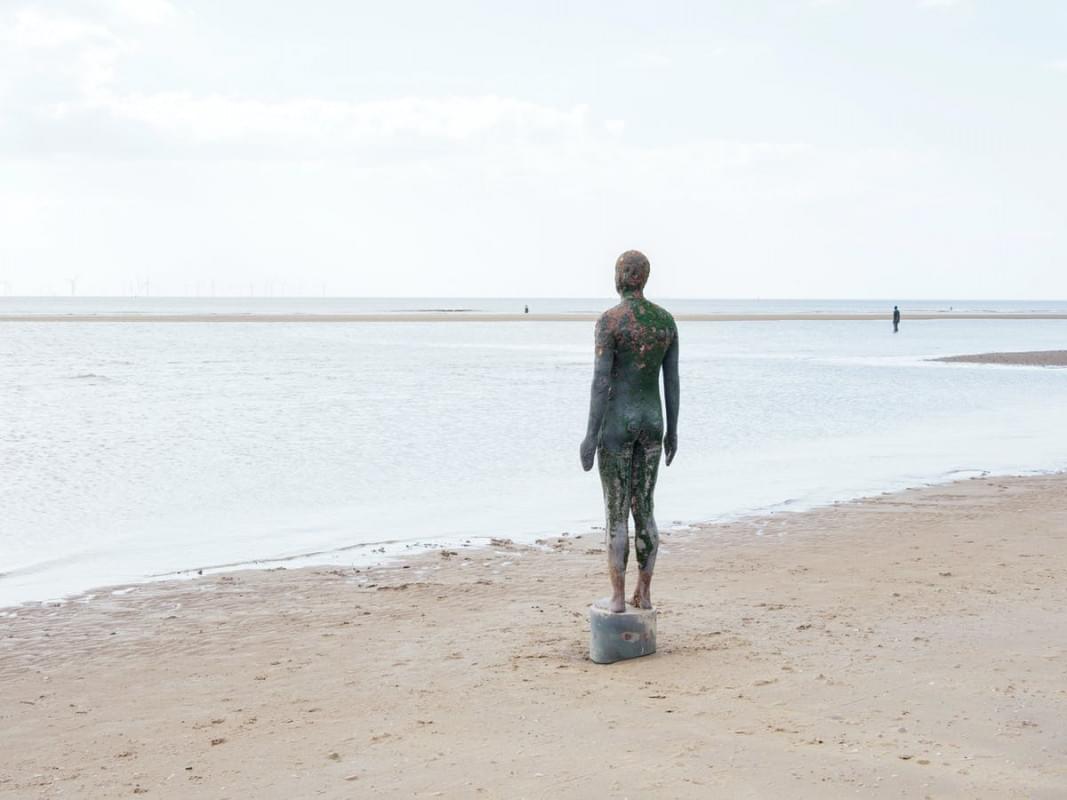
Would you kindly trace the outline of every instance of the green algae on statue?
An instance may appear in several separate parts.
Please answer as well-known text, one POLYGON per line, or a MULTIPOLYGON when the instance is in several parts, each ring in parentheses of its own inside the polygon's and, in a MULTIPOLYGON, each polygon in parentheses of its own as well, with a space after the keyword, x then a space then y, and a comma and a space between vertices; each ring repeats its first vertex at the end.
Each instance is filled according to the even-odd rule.
POLYGON ((635 546, 639 569, 638 582, 631 601, 636 608, 651 609, 650 585, 658 547, 658 532, 654 517, 654 493, 661 453, 665 449, 665 463, 670 465, 677 451, 677 424, 679 403, 678 334, 674 318, 665 310, 647 300, 642 293, 650 272, 649 260, 639 251, 626 251, 615 264, 615 284, 622 301, 602 315, 595 328, 595 361, 587 432, 579 450, 583 469, 590 471, 596 454, 605 502, 609 573, 612 589, 611 612, 625 612, 625 574, 629 556, 629 515, 634 514, 635 546), (659 388, 662 370, 666 408, 666 428, 659 388))

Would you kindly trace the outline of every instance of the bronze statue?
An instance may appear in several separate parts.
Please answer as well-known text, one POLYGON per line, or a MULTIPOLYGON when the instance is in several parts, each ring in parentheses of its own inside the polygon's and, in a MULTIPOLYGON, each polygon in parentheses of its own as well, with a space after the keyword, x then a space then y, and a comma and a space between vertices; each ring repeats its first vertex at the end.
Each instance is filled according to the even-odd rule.
POLYGON ((650 585, 658 547, 658 532, 653 513, 653 498, 661 452, 665 448, 665 463, 670 465, 677 451, 677 423, 679 406, 678 335, 674 318, 665 310, 647 300, 642 293, 650 272, 649 260, 639 251, 626 251, 615 264, 615 284, 622 301, 602 315, 595 328, 595 364, 587 432, 579 450, 584 471, 590 471, 596 453, 605 501, 609 572, 612 587, 611 612, 625 612, 625 575, 629 554, 628 519, 632 510, 635 526, 635 546, 639 568, 638 582, 631 603, 638 608, 651 609, 650 585), (658 379, 662 368, 666 403, 665 431, 658 379))

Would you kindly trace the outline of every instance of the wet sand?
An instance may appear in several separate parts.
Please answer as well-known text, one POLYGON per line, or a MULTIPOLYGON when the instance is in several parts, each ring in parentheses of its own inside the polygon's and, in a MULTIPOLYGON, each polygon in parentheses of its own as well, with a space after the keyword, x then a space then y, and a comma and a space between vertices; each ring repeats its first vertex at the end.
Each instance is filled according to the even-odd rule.
POLYGON ((587 662, 585 606, 608 589, 600 537, 563 537, 529 549, 501 541, 486 549, 436 550, 407 562, 369 570, 311 568, 240 573, 143 586, 57 607, 30 606, 0 614, 0 797, 309 798, 403 797, 1064 798, 1067 787, 1067 476, 977 479, 798 514, 786 514, 665 534, 653 592, 659 611, 660 652, 643 659, 601 667, 587 662))
MULTIPOLYGON (((182 323, 291 323, 295 322, 342 323, 367 322, 521 322, 596 321, 600 314, 592 313, 513 314, 509 313, 446 312, 406 313, 327 314, 78 314, 0 315, 0 322, 33 322, 182 323)), ((849 321, 881 320, 891 325, 891 315, 867 313, 691 314, 674 314, 677 321, 737 322, 742 321, 849 321)), ((964 313, 947 312, 908 314, 905 322, 921 320, 1046 320, 1067 319, 1067 314, 1047 313, 964 313)))
POLYGON ((953 363, 968 363, 1041 366, 1067 367, 1067 351, 1029 351, 1027 352, 1000 352, 944 357, 932 360, 953 363))

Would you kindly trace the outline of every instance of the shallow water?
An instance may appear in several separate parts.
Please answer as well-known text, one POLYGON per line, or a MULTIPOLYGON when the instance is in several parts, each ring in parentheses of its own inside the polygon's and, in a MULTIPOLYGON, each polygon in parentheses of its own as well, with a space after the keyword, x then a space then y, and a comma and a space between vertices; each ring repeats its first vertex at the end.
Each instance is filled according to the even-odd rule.
MULTIPOLYGON (((416 542, 494 536, 528 539, 602 525, 598 478, 577 465, 591 378, 592 325, 586 322, 468 323, 460 326, 431 323, 311 323, 5 323, 0 332, 0 606, 183 570, 279 558, 389 541, 388 553, 416 542)), ((1063 349, 1067 340, 1067 321, 907 321, 897 336, 882 322, 682 322, 682 412, 679 456, 672 467, 661 470, 657 512, 660 524, 727 518, 761 510, 803 507, 985 471, 1011 473, 1067 468, 1067 370, 928 363, 931 356, 997 350, 1063 349)), ((352 564, 380 555, 361 547, 320 555, 317 559, 352 564)))

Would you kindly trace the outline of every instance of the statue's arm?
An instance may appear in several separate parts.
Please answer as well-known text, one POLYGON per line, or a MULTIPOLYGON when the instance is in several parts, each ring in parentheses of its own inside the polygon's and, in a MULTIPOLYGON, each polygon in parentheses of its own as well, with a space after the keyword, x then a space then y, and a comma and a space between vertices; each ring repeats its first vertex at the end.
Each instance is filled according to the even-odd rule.
POLYGON ((600 431, 607 408, 615 350, 614 337, 602 318, 596 325, 594 372, 591 390, 590 405, 586 435, 580 446, 580 456, 583 469, 587 472, 592 468, 600 431))
POLYGON ((672 342, 665 355, 663 363, 663 376, 666 410, 665 463, 670 466, 677 451, 677 427, 680 397, 680 384, 678 368, 679 346, 677 331, 675 330, 672 342))

